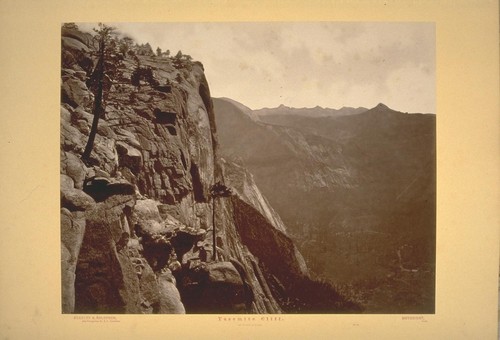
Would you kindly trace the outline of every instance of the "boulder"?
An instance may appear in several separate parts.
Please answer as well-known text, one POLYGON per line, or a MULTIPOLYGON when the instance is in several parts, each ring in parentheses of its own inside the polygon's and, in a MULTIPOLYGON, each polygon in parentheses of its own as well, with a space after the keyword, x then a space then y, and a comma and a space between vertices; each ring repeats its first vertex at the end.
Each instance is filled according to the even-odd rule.
POLYGON ((208 276, 208 281, 213 284, 221 283, 225 285, 229 285, 242 286, 242 281, 240 275, 234 266, 231 262, 212 262, 214 263, 209 263, 207 267, 209 275, 208 276))
POLYGON ((117 140, 122 141, 129 145, 139 149, 141 148, 141 145, 134 134, 124 129, 117 129, 116 134, 117 140))
POLYGON ((158 222, 154 220, 140 220, 139 219, 138 224, 140 228, 140 232, 138 233, 142 234, 146 233, 150 235, 154 235, 159 234, 165 231, 165 224, 163 223, 158 222))
POLYGON ((125 166, 129 168, 134 172, 138 172, 142 166, 142 161, 143 161, 141 152, 135 148, 121 141, 116 141, 116 148, 119 158, 119 162, 120 166, 125 166))
POLYGON ((175 284, 175 279, 169 270, 167 270, 158 276, 158 280, 160 295, 160 301, 158 313, 163 314, 185 314, 185 309, 183 304, 178 290, 175 284))
POLYGON ((93 207, 95 203, 94 199, 83 191, 78 189, 72 188, 61 188, 61 205, 71 211, 84 211, 89 209, 93 207))
POLYGON ((79 157, 69 152, 64 152, 61 156, 61 171, 68 176, 72 178, 75 184, 75 188, 79 189, 83 189, 83 183, 86 176, 87 170, 84 164, 79 157))
POLYGON ((90 52, 90 49, 85 44, 78 40, 73 38, 74 37, 62 37, 62 45, 64 49, 67 49, 71 51, 74 51, 86 53, 90 52))
POLYGON ((62 149, 67 151, 72 150, 76 152, 80 149, 83 151, 83 147, 85 144, 87 139, 78 129, 71 125, 69 121, 61 119, 61 133, 60 140, 62 149))
POLYGON ((60 109, 60 114, 61 120, 68 122, 71 120, 71 114, 65 107, 61 106, 60 109))
POLYGON ((93 154, 97 161, 99 166, 104 170, 109 173, 114 173, 118 165, 118 156, 116 151, 115 146, 114 140, 103 137, 98 134, 95 141, 94 145, 93 154))
POLYGON ((158 202, 154 200, 150 199, 146 199, 144 200, 138 200, 134 208, 134 212, 135 212, 139 221, 153 220, 161 223, 162 219, 158 210, 158 202))
POLYGON ((63 27, 61 31, 62 38, 63 37, 67 37, 75 39, 87 46, 91 46, 93 41, 93 38, 91 34, 82 32, 76 29, 69 28, 63 27))
POLYGON ((78 107, 72 111, 72 120, 76 121, 80 120, 84 120, 88 123, 91 124, 94 116, 86 111, 82 107, 78 107))
POLYGON ((69 104, 74 107, 82 106, 86 107, 91 105, 93 101, 93 96, 88 89, 85 83, 78 79, 70 78, 63 83, 61 90, 61 95, 62 101, 69 104))
POLYGON ((63 67, 73 67, 76 65, 77 61, 73 54, 67 50, 62 50, 61 57, 61 63, 63 67))
POLYGON ((74 182, 72 178, 64 174, 60 174, 60 186, 62 190, 71 189, 75 188, 74 187, 74 182))

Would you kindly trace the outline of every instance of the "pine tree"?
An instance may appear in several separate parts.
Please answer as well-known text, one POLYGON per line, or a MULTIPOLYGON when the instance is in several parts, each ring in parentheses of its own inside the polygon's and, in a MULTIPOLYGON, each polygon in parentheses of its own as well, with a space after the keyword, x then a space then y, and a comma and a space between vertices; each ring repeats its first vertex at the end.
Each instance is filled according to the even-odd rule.
POLYGON ((85 149, 82 155, 82 159, 85 163, 89 163, 92 150, 97 132, 99 120, 104 111, 103 98, 104 100, 104 91, 108 92, 111 85, 111 81, 109 77, 113 72, 107 69, 111 63, 109 61, 112 51, 106 48, 110 45, 112 35, 116 28, 99 23, 99 29, 94 29, 99 42, 98 59, 96 66, 90 78, 88 79, 87 84, 89 88, 94 94, 94 101, 92 113, 94 115, 91 129, 85 149))

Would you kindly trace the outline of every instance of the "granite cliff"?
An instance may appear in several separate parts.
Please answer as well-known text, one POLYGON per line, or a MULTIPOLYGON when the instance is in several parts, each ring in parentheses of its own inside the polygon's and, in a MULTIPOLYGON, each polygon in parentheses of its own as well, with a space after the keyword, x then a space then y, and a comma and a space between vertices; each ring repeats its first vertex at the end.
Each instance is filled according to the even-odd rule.
POLYGON ((173 57, 153 53, 149 45, 139 45, 127 38, 112 37, 107 41, 104 65, 109 68, 100 84, 104 89, 102 111, 96 110, 95 73, 99 66, 100 46, 94 35, 82 32, 74 25, 64 25, 62 29, 61 82, 61 231, 62 309, 63 313, 267 313, 328 311, 333 312, 357 312, 359 307, 337 293, 333 287, 310 279, 305 262, 287 232, 284 224, 257 187, 247 170, 219 158, 214 109, 203 65, 184 55, 173 57), (96 111, 99 117, 95 138, 89 157, 81 157, 92 132, 96 111), (223 198, 213 194, 215 184, 231 189, 223 198), (316 296, 302 294, 306 287, 318 287, 316 296))

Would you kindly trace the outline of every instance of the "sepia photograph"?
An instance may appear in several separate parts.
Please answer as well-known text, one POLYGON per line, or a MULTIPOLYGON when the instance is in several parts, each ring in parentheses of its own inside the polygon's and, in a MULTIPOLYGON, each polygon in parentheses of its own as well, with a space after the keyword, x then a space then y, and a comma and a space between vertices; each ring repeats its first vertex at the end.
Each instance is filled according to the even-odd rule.
POLYGON ((60 148, 61 291, 62 313, 89 314, 435 314, 436 228, 436 56, 435 23, 428 22, 272 22, 182 23, 67 22, 61 25, 60 148))
POLYGON ((0 182, 1 193, 0 337, 9 339, 273 339, 499 339, 499 194, 500 165, 498 1, 487 0, 326 0, 120 1, 4 0, 0 2, 1 67, 0 182))

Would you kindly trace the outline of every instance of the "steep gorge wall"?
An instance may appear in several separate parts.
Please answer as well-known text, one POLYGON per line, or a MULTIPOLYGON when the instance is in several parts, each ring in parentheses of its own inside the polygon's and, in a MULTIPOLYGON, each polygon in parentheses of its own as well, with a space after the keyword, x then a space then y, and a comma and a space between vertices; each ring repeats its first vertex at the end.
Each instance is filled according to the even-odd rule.
MULTIPOLYGON (((138 64, 129 54, 122 55, 113 85, 107 94, 105 111, 100 120, 90 159, 86 164, 80 159, 91 129, 94 94, 86 85, 96 62, 91 36, 72 29, 62 29, 61 113, 61 227, 62 309, 64 313, 205 313, 216 312, 247 313, 278 313, 283 311, 274 297, 261 269, 261 261, 271 262, 272 252, 262 253, 260 260, 242 241, 240 203, 238 197, 210 199, 210 188, 217 181, 223 181, 223 166, 218 159, 214 112, 207 81, 200 63, 163 57, 138 56, 141 67, 151 69, 157 84, 142 82, 137 86, 131 85, 131 77, 138 64), (213 234, 215 228, 218 249, 218 258, 213 259, 213 234)), ((257 233, 265 230, 278 238, 287 239, 280 219, 266 207, 267 215, 260 212, 267 202, 260 200, 258 193, 252 203, 261 206, 244 212, 246 220, 257 214, 259 220, 257 233)), ((293 243, 277 244, 287 256, 287 266, 305 275, 306 269, 293 243)), ((246 223, 247 230, 258 226, 246 223)))

